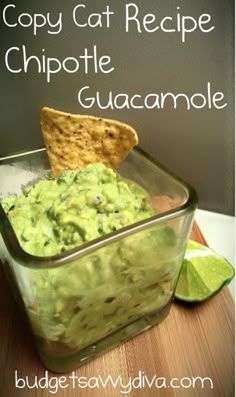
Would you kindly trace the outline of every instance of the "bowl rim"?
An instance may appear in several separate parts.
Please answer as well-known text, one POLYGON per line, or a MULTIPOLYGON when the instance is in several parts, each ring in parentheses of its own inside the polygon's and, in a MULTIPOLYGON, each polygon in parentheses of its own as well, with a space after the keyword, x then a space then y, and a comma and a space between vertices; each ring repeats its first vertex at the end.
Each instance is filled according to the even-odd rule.
MULTIPOLYGON (((175 208, 152 216, 140 221, 124 227, 88 242, 84 243, 77 247, 62 253, 51 256, 36 256, 28 253, 21 247, 13 228, 1 204, 0 205, 0 232, 8 251, 12 258, 25 267, 38 269, 59 267, 68 263, 76 260, 122 238, 136 233, 163 222, 168 221, 194 211, 197 207, 198 201, 198 197, 194 188, 172 172, 167 167, 160 163, 138 146, 132 150, 145 158, 149 162, 167 174, 185 189, 188 195, 187 200, 181 205, 175 208)), ((42 152, 46 152, 46 148, 42 148, 33 150, 23 151, 17 154, 6 156, 0 158, 0 166, 2 161, 12 160, 21 157, 42 152)))

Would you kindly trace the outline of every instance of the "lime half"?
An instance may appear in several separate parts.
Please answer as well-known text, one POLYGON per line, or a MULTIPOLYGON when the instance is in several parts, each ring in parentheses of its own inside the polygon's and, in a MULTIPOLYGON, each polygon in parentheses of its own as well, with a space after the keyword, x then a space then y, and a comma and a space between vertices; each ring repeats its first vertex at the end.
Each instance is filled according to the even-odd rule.
POLYGON ((234 267, 224 258, 205 246, 194 241, 190 240, 188 243, 187 248, 180 275, 178 281, 175 296, 177 299, 189 302, 199 302, 205 300, 218 292, 233 279, 235 272, 234 267))

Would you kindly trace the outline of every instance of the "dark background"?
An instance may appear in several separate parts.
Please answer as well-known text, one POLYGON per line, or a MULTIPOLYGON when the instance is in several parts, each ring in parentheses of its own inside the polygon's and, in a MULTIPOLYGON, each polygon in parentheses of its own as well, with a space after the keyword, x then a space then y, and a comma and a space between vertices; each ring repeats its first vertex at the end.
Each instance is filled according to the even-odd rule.
POLYGON ((169 34, 160 32, 140 34, 134 31, 125 34, 125 0, 112 0, 86 1, 43 0, 39 2, 10 0, 6 2, 1 0, 0 31, 0 105, 1 113, 0 126, 0 156, 26 149, 37 148, 43 145, 39 124, 39 112, 41 107, 45 105, 66 111, 80 113, 88 113, 117 119, 129 123, 136 128, 139 134, 141 147, 195 187, 199 196, 201 208, 234 215, 234 93, 233 89, 234 69, 234 2, 230 0, 163 0, 129 1, 138 4, 141 14, 152 13, 160 17, 176 15, 176 7, 180 6, 183 14, 197 17, 204 13, 209 13, 212 17, 212 24, 216 27, 212 32, 205 34, 198 31, 187 35, 186 43, 182 43, 178 33, 169 34), (209 80, 214 91, 223 91, 228 106, 221 110, 186 110, 183 106, 175 110, 169 106, 162 110, 139 110, 129 109, 117 110, 84 109, 80 107, 77 98, 77 91, 85 85, 91 86, 91 92, 100 91, 106 98, 106 93, 111 90, 115 93, 127 92, 131 95, 136 93, 167 92, 191 94, 204 91, 209 80), (25 44, 30 55, 39 55, 44 47, 48 56, 62 58, 69 56, 78 57, 86 46, 89 50, 96 44, 100 55, 110 54, 115 71, 109 74, 99 74, 91 73, 87 76, 80 72, 74 74, 60 73, 52 77, 52 82, 48 85, 43 74, 39 75, 32 67, 27 74, 13 74, 7 71, 4 60, 6 50, 13 46, 21 46, 25 44), (2 11, 5 4, 15 4, 17 9, 10 11, 14 19, 23 12, 32 13, 63 13, 63 31, 57 35, 49 35, 45 28, 41 29, 35 38, 31 28, 8 28, 3 24, 2 11), (79 2, 86 5, 86 14, 104 11, 107 4, 115 14, 111 19, 111 28, 77 28, 72 21, 72 10, 79 2))

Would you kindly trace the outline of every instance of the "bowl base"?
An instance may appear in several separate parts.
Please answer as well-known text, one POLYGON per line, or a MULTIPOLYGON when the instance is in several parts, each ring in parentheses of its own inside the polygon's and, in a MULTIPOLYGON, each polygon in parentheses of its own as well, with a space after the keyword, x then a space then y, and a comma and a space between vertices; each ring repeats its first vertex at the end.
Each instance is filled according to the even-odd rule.
POLYGON ((79 367, 120 344, 156 325, 166 318, 169 313, 172 301, 169 301, 167 304, 156 312, 151 313, 136 320, 104 337, 98 341, 78 351, 68 352, 68 348, 63 349, 62 345, 56 352, 51 350, 48 343, 43 343, 38 341, 38 350, 41 360, 48 370, 58 373, 63 373, 71 371, 79 367))

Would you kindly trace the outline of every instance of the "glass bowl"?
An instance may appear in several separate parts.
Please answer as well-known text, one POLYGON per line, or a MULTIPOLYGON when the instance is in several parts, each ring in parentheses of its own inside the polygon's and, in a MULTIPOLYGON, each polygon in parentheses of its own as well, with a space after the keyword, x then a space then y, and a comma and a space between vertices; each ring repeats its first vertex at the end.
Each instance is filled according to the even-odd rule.
MULTIPOLYGON (((4 266, 14 294, 27 316, 34 335, 38 351, 42 361, 47 368, 56 372, 65 372, 76 368, 100 354, 124 341, 157 324, 168 315, 174 294, 192 224, 197 202, 196 193, 192 188, 152 159, 139 148, 131 152, 118 169, 120 175, 136 182, 148 192, 155 214, 148 218, 89 242, 62 254, 49 257, 39 257, 28 254, 21 247, 3 209, 0 204, 0 258, 4 266)), ((4 196, 11 193, 20 194, 22 185, 26 185, 48 173, 50 168, 45 148, 0 158, 0 194, 4 196)))

